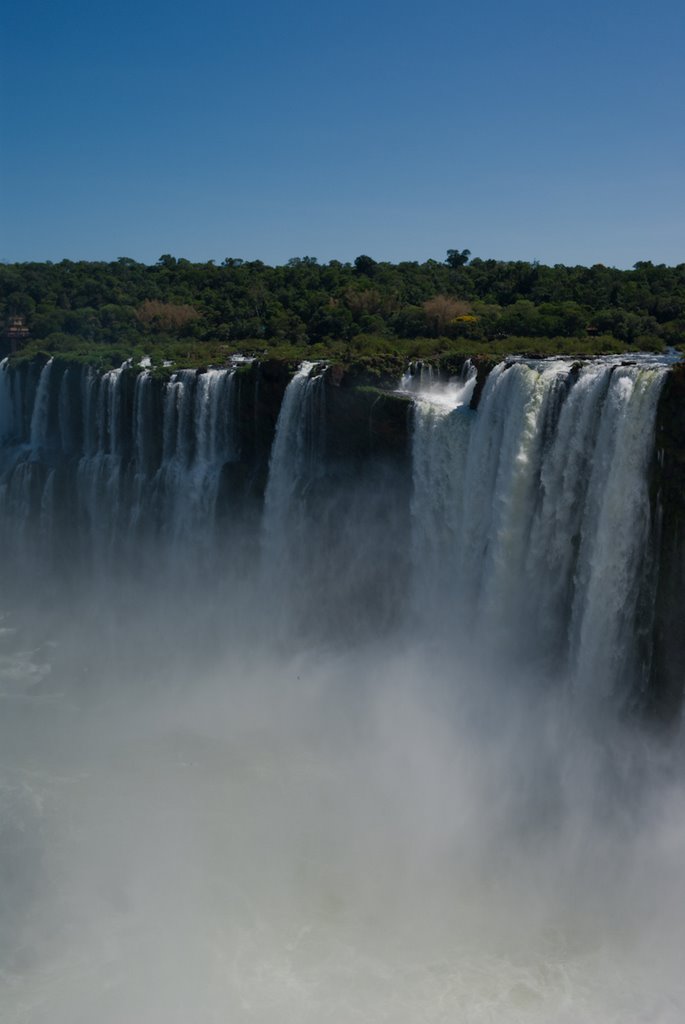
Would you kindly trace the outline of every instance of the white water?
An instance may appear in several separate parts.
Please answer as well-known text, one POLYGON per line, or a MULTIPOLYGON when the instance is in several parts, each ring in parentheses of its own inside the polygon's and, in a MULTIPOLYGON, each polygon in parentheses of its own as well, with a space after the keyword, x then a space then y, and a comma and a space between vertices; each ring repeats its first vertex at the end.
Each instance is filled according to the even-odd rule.
POLYGON ((415 569, 415 613, 421 614, 429 609, 431 615, 454 615, 455 609, 448 611, 444 604, 449 594, 454 594, 462 557, 461 540, 463 525, 464 473, 473 416, 469 406, 476 383, 476 374, 468 365, 462 380, 441 381, 431 366, 420 366, 417 373, 403 377, 401 389, 415 394, 412 464, 413 479, 412 512, 412 553, 415 569))
MULTIPOLYGON (((102 518, 97 550, 110 543, 127 572, 80 575, 67 591, 57 573, 57 600, 34 593, 0 622, 0 1018, 10 1024, 222 1024, 226 1022, 368 1024, 680 1024, 684 1015, 685 790, 680 739, 656 737, 620 716, 623 672, 640 672, 630 660, 639 591, 650 585, 643 559, 651 544, 646 469, 662 372, 656 367, 553 363, 500 367, 491 374, 477 411, 469 409, 474 377, 445 386, 434 377, 415 383, 411 498, 379 464, 344 479, 355 500, 348 506, 325 473, 323 381, 304 366, 286 390, 272 450, 261 531, 255 536, 228 519, 231 542, 280 572, 235 578, 230 557, 207 562, 196 557, 217 526, 217 471, 238 455, 233 371, 177 375, 162 392, 157 412, 151 375, 143 371, 127 393, 124 372, 84 380, 83 423, 67 413, 65 384, 42 436, 83 437, 75 495, 102 518), (167 538, 155 558, 194 557, 197 573, 136 582, 140 545, 130 569, 120 539, 158 514, 167 538), (358 615, 375 622, 381 603, 402 604, 405 615, 364 643, 354 639, 358 615), (347 585, 375 566, 385 534, 396 558, 350 606, 347 585), (412 529, 403 532, 388 512, 410 500, 412 529), (320 589, 322 561, 337 567, 336 595, 320 589), (398 571, 406 549, 413 559, 409 577, 398 571), (299 615, 308 598, 312 621, 299 615)), ((46 547, 60 545, 60 462, 47 466, 12 451, 2 499, 6 520, 33 509, 46 547)), ((24 528, 26 559, 36 533, 24 528)))
MULTIPOLYGON (((162 461, 152 484, 160 509, 160 516, 164 531, 172 543, 194 542, 209 554, 216 537, 213 529, 222 468, 238 456, 233 421, 234 414, 235 376, 234 370, 209 370, 199 375, 191 371, 180 371, 173 375, 166 389, 164 417, 162 461)), ((150 417, 140 414, 135 439, 141 473, 145 473, 145 435, 149 430, 150 417)))
POLYGON ((50 395, 50 383, 53 360, 49 359, 46 363, 41 372, 35 397, 30 428, 30 444, 33 456, 37 458, 48 440, 47 432, 49 399, 50 395))
POLYGON ((649 579, 650 518, 648 468, 653 452, 656 406, 665 374, 664 367, 592 363, 575 371, 567 361, 552 361, 531 365, 521 362, 499 366, 489 375, 476 416, 468 409, 457 390, 448 402, 434 403, 432 387, 418 390, 413 445, 414 498, 412 502, 415 568, 423 607, 430 617, 444 613, 454 630, 465 620, 490 647, 533 664, 540 660, 567 672, 575 687, 582 687, 596 698, 630 686, 630 673, 638 672, 634 642, 638 604, 649 579))
POLYGON ((126 379, 128 364, 100 375, 91 369, 67 369, 54 381, 52 359, 42 367, 31 403, 30 423, 25 441, 22 437, 26 383, 9 372, 5 361, 0 372, 0 435, 7 443, 2 455, 2 493, 6 495, 0 513, 6 514, 6 530, 23 557, 30 559, 36 548, 31 532, 33 521, 44 522, 55 486, 54 465, 73 467, 75 479, 70 484, 71 518, 79 527, 78 556, 100 571, 118 565, 123 553, 139 552, 141 542, 160 533, 170 542, 192 546, 191 557, 210 557, 217 538, 214 528, 224 466, 239 457, 235 420, 235 369, 177 372, 164 387, 160 422, 149 370, 137 374, 131 398, 126 379), (74 395, 81 393, 78 407, 74 407, 74 395), (163 438, 160 453, 157 437, 163 438))
POLYGON ((323 455, 322 411, 323 375, 316 375, 317 364, 304 361, 286 389, 276 427, 270 461, 268 481, 264 499, 263 532, 263 557, 267 573, 277 578, 293 570, 297 562, 304 554, 307 524, 304 507, 308 488, 321 469, 320 461, 323 455))
POLYGON ((90 545, 90 556, 96 563, 104 565, 115 555, 117 537, 121 518, 127 514, 123 496, 120 401, 123 368, 109 371, 100 377, 92 371, 85 379, 85 418, 84 425, 85 453, 78 463, 77 490, 78 513, 90 545))

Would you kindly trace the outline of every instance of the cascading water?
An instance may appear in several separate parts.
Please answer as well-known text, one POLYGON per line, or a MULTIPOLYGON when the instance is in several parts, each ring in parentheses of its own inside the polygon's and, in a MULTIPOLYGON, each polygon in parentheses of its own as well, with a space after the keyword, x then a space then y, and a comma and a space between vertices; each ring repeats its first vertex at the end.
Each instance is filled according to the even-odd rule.
POLYGON ((415 566, 415 611, 419 613, 430 605, 433 614, 440 614, 440 606, 446 610, 445 602, 455 595, 459 566, 464 478, 463 474, 473 414, 469 407, 476 383, 476 370, 467 363, 461 380, 442 381, 431 367, 419 366, 418 372, 403 378, 400 388, 415 395, 412 461, 413 472, 412 519, 412 553, 415 566))
POLYGON ((290 378, 274 365, 179 371, 162 381, 148 364, 100 374, 55 360, 41 367, 0 365, 0 508, 5 544, 0 632, 0 1016, 11 1024, 209 1024, 415 1023, 440 1024, 679 1024, 685 1013, 681 960, 685 890, 685 768, 676 743, 651 734, 624 706, 651 684, 650 658, 657 636, 659 511, 654 430, 666 367, 652 361, 511 361, 492 368, 478 399, 474 366, 449 382, 429 366, 414 366, 393 395, 345 386, 334 372, 307 362, 290 378))
POLYGON ((86 395, 85 408, 85 451, 78 464, 76 496, 79 520, 90 544, 91 556, 96 562, 109 561, 114 556, 123 521, 127 515, 125 488, 125 469, 122 432, 122 395, 123 367, 100 375, 88 371, 84 381, 86 395))
POLYGON ((658 397, 666 373, 661 369, 633 369, 627 367, 616 369, 612 375, 601 418, 592 462, 580 539, 576 584, 571 620, 571 651, 577 684, 587 688, 599 686, 605 695, 633 674, 644 689, 647 679, 637 661, 636 638, 642 626, 637 617, 638 612, 653 607, 654 593, 643 598, 649 575, 651 522, 647 471, 653 452, 654 426, 658 397))
MULTIPOLYGON (((173 375, 166 389, 161 463, 152 485, 158 504, 162 528, 172 541, 193 543, 204 548, 209 554, 216 537, 214 530, 216 509, 222 470, 225 464, 236 459, 238 452, 235 430, 235 370, 210 370, 197 376, 193 371, 181 371, 173 375)), ((147 378, 139 387, 135 445, 139 479, 144 479, 147 457, 145 435, 149 418, 144 415, 147 378)))
POLYGON ((263 557, 268 571, 283 575, 304 553, 302 548, 306 541, 306 518, 304 510, 307 493, 317 475, 321 473, 324 440, 323 429, 323 413, 324 377, 320 374, 316 375, 317 364, 304 361, 292 379, 285 392, 277 424, 270 460, 269 474, 264 501, 263 532, 263 557))
POLYGON ((50 398, 50 385, 53 360, 49 359, 43 368, 40 375, 38 386, 34 401, 30 429, 30 444, 33 457, 37 459, 48 441, 48 413, 50 398))
POLYGON ((153 382, 151 373, 146 369, 138 375, 135 383, 133 413, 133 491, 131 513, 131 526, 135 533, 143 526, 148 509, 148 488, 156 463, 155 427, 152 386, 153 382))
POLYGON ((9 360, 5 358, 0 363, 0 443, 5 444, 12 436, 14 432, 14 416, 15 408, 12 395, 12 387, 13 381, 12 376, 8 369, 9 360))
POLYGON ((224 466, 239 457, 235 402, 235 368, 177 372, 162 388, 162 401, 149 369, 136 374, 128 365, 100 374, 89 368, 68 367, 56 372, 52 359, 42 367, 32 399, 28 428, 23 427, 26 383, 3 362, 0 379, 3 394, 0 429, 5 442, 0 473, 6 528, 26 557, 37 548, 30 524, 37 523, 37 536, 52 533, 55 524, 47 525, 58 475, 64 475, 71 519, 78 530, 77 551, 79 558, 101 568, 135 552, 141 542, 158 534, 191 546, 194 558, 201 548, 208 557, 217 539, 214 528, 224 466))
POLYGON ((578 368, 565 361, 501 364, 490 373, 476 416, 468 410, 469 385, 436 403, 432 384, 418 385, 413 436, 413 504, 415 570, 423 608, 429 616, 444 615, 452 629, 476 629, 489 646, 568 671, 576 686, 604 694, 645 684, 645 666, 636 664, 637 613, 651 602, 644 592, 654 578, 649 566, 651 529, 648 469, 653 450, 656 407, 666 371, 664 367, 598 362, 578 368))
MULTIPOLYGON (((415 567, 408 605, 450 628, 479 629, 491 647, 527 654, 542 665, 564 666, 578 687, 613 690, 623 678, 626 691, 644 685, 650 660, 636 649, 636 636, 645 634, 644 609, 649 606, 651 513, 648 483, 657 402, 666 372, 665 366, 598 361, 579 366, 553 361, 501 364, 490 372, 477 412, 470 408, 477 373, 467 360, 460 378, 444 382, 432 368, 419 364, 404 377, 400 388, 414 399, 412 529, 410 544, 415 567)), ((52 359, 42 367, 24 414, 28 384, 2 364, 3 510, 7 530, 21 546, 31 546, 31 522, 47 538, 57 484, 66 489, 83 544, 101 565, 155 530, 170 543, 183 544, 193 559, 202 547, 208 558, 218 542, 217 507, 225 466, 240 458, 236 370, 177 371, 159 392, 148 369, 136 374, 125 367, 100 375, 89 369, 56 370, 52 359)), ((326 377, 315 364, 304 362, 286 389, 275 431, 263 504, 262 561, 267 573, 287 584, 312 541, 316 525, 308 512, 313 495, 325 490, 326 377)))

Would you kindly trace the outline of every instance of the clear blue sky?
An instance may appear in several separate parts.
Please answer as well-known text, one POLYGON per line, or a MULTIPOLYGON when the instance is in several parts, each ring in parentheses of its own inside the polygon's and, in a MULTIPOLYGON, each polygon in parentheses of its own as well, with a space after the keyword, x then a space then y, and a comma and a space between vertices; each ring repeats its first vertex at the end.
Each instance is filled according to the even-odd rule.
POLYGON ((0 260, 112 259, 122 255, 153 263, 163 252, 196 260, 239 257, 277 263, 302 255, 349 260, 364 252, 380 260, 443 258, 447 248, 466 248, 483 257, 629 266, 640 259, 671 263, 685 262, 685 3, 681 0, 573 0, 452 0, 347 0, 343 3, 307 0, 206 0, 196 3, 153 0, 5 0, 0 18, 2 45, 0 119, 0 260))

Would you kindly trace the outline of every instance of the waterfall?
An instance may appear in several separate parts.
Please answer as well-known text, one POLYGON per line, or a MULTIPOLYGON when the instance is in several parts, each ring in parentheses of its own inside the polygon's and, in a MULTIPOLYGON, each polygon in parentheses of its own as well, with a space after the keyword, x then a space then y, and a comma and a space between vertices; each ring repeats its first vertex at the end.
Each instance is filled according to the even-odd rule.
POLYGON ((637 620, 639 609, 649 606, 651 514, 647 471, 653 451, 656 408, 666 369, 657 365, 622 365, 605 361, 578 367, 562 360, 498 365, 490 374, 476 415, 454 396, 452 407, 430 403, 433 382, 417 387, 413 437, 413 538, 415 585, 425 612, 472 637, 474 629, 489 649, 512 653, 533 663, 564 670, 576 688, 600 695, 642 686, 649 666, 640 665, 634 639, 643 627, 637 620))
POLYGON ((4 538, 0 611, 0 841, 2 990, 0 1018, 42 1024, 215 1021, 415 1021, 681 1022, 685 1003, 682 969, 685 830, 681 711, 683 668, 685 374, 655 360, 506 360, 485 373, 468 363, 450 380, 441 368, 416 363, 393 391, 373 386, 373 361, 347 372, 306 361, 294 372, 280 362, 167 372, 151 364, 99 372, 59 358, 40 366, 18 357, 0 365, 0 524, 4 538))
POLYGON ((464 470, 473 413, 469 407, 476 381, 475 369, 467 360, 461 379, 444 382, 431 367, 421 364, 402 379, 401 388, 415 396, 412 463, 414 483, 411 504, 413 527, 411 542, 413 559, 417 567, 413 603, 416 611, 426 607, 426 600, 438 608, 445 608, 443 602, 454 589, 454 581, 458 570, 459 537, 462 531, 462 517, 464 470), (441 601, 433 600, 436 595, 441 595, 441 601))
POLYGON ((136 533, 142 526, 148 509, 149 499, 149 484, 155 468, 155 447, 154 442, 155 434, 154 411, 152 405, 152 374, 146 369, 137 376, 134 391, 133 414, 133 488, 130 520, 132 529, 136 533))
MULTIPOLYGON (((476 410, 471 408, 477 373, 469 361, 449 381, 427 364, 413 364, 399 387, 413 402, 411 536, 383 538, 410 551, 414 575, 401 600, 413 620, 485 642, 489 651, 505 652, 543 670, 561 671, 579 693, 639 692, 649 676, 655 572, 652 564, 653 526, 648 480, 657 405, 667 367, 655 361, 594 360, 582 364, 553 360, 501 362, 489 373, 476 410)), ((36 373, 0 365, 0 508, 15 554, 31 552, 34 536, 42 538, 42 549, 59 540, 61 526, 73 532, 76 556, 101 570, 137 556, 149 538, 162 542, 164 561, 209 567, 221 545, 230 548, 242 497, 229 493, 235 481, 259 495, 259 471, 243 462, 237 368, 177 371, 163 383, 148 368, 134 372, 128 365, 100 374, 89 368, 64 367, 50 360, 36 373)), ((308 558, 322 608, 330 600, 384 601, 377 517, 388 515, 372 494, 381 469, 368 454, 353 470, 341 466, 342 439, 336 437, 336 456, 326 452, 326 379, 318 364, 304 361, 286 387, 273 433, 261 515, 262 565, 268 585, 297 589, 297 566, 308 558)))
POLYGON ((400 383, 400 390, 416 396, 419 402, 446 412, 470 404, 476 384, 477 372, 470 359, 466 359, 459 375, 444 380, 433 366, 422 362, 411 364, 407 372, 403 376, 400 383))
POLYGON ((163 407, 162 440, 162 461, 152 486, 160 506, 160 522, 163 532, 171 539, 180 539, 186 518, 187 481, 194 449, 193 424, 193 410, 196 380, 196 371, 184 370, 173 374, 166 386, 163 407))
POLYGON ((141 539, 157 534, 209 551, 216 539, 215 521, 218 516, 224 466, 238 459, 236 368, 178 371, 165 383, 157 383, 147 368, 136 374, 128 364, 101 374, 91 368, 59 367, 51 359, 42 368, 34 388, 31 375, 11 370, 6 359, 0 367, 0 501, 9 532, 29 546, 33 519, 42 537, 55 534, 47 519, 61 513, 54 500, 57 466, 63 466, 68 484, 67 498, 73 514, 70 526, 79 533, 78 553, 102 567, 126 550, 133 552, 141 539), (29 416, 25 423, 27 395, 29 416))
POLYGON ((588 487, 586 509, 580 536, 576 591, 571 616, 571 642, 577 685, 610 692, 613 684, 638 672, 638 683, 644 688, 646 672, 636 664, 635 638, 642 628, 637 616, 642 605, 653 606, 653 599, 641 601, 645 584, 649 579, 651 514, 646 471, 652 456, 655 414, 664 371, 621 367, 614 371, 603 409, 588 487))
POLYGON ((191 528, 200 529, 205 522, 215 523, 222 468, 228 463, 237 460, 239 452, 236 430, 236 379, 235 370, 216 370, 209 370, 198 377, 193 412, 193 427, 195 435, 194 457, 190 471, 190 493, 191 503, 186 516, 191 528))
POLYGON ((122 523, 128 514, 125 486, 126 467, 123 434, 124 411, 123 378, 124 367, 99 375, 87 370, 83 383, 84 395, 84 423, 85 451, 78 463, 76 497, 79 520, 88 540, 92 556, 99 565, 114 557, 122 523))
POLYGON ((53 360, 49 359, 41 371, 32 412, 30 430, 30 444, 34 459, 38 458, 42 450, 49 442, 48 430, 50 395, 50 385, 53 360))
POLYGON ((8 367, 9 361, 7 357, 0 362, 0 445, 6 442, 12 437, 14 430, 14 405, 12 395, 13 377, 8 367))
MULTIPOLYGON (((159 505, 163 530, 172 540, 190 542, 209 551, 215 539, 214 527, 223 466, 238 458, 238 444, 235 429, 236 378, 234 369, 221 369, 198 374, 194 371, 180 371, 172 376, 166 387, 163 406, 162 443, 161 461, 153 486, 159 505)), ((137 414, 135 444, 137 474, 144 480, 150 456, 146 446, 146 395, 149 389, 146 379, 139 384, 136 409, 137 414)))
POLYGON ((263 556, 271 571, 279 572, 287 566, 292 558, 297 558, 306 539, 306 526, 305 505, 307 492, 320 469, 324 443, 323 424, 323 374, 316 375, 317 364, 304 361, 286 389, 278 419, 270 458, 268 479, 264 502, 263 531, 263 556))

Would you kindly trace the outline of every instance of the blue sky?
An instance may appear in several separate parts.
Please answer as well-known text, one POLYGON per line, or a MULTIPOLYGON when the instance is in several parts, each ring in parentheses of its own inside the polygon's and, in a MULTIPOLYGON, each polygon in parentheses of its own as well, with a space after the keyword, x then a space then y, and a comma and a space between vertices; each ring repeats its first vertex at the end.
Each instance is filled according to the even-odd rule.
POLYGON ((685 262, 685 4, 680 0, 568 2, 531 0, 478 2, 350 0, 344 3, 205 0, 201 3, 58 0, 5 0, 0 20, 2 47, 0 118, 0 260, 112 259, 122 255, 153 263, 163 252, 196 260, 239 257, 277 263, 302 255, 349 260, 364 252, 380 260, 443 258, 447 248, 467 248, 482 257, 628 266, 641 259, 670 263, 685 262))

